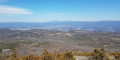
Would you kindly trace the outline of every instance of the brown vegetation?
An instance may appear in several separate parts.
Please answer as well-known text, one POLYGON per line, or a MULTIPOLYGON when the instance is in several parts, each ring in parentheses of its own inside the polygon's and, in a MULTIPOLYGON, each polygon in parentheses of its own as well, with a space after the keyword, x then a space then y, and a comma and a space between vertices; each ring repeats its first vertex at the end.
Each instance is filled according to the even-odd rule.
POLYGON ((44 49, 44 51, 41 56, 29 54, 29 55, 22 57, 21 58, 18 56, 17 55, 16 49, 13 49, 13 51, 10 56, 6 57, 4 56, 3 58, 1 55, 0 60, 73 60, 78 59, 73 57, 76 56, 89 56, 89 60, 110 60, 114 59, 115 60, 120 60, 120 52, 106 53, 104 47, 100 49, 96 47, 95 47, 93 51, 89 52, 78 53, 74 53, 71 51, 64 52, 60 52, 56 51, 53 53, 48 52, 47 49, 44 49), (114 57, 111 59, 112 55, 114 57))

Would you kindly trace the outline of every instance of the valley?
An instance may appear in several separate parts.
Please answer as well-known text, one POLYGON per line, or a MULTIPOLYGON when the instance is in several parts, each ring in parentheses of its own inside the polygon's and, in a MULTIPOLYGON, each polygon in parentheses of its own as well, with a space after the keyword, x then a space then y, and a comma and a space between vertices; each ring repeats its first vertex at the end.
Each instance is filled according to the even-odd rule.
POLYGON ((16 48, 17 51, 20 56, 24 56, 28 54, 31 54, 32 51, 33 54, 37 54, 39 55, 44 50, 42 49, 47 49, 51 52, 54 52, 56 50, 62 52, 66 51, 71 50, 75 52, 79 52, 92 51, 96 46, 101 47, 105 47, 105 48, 107 52, 111 52, 120 51, 119 49, 120 43, 120 33, 108 32, 102 32, 92 31, 78 30, 64 31, 47 30, 43 29, 39 29, 23 30, 16 30, 4 29, 0 29, 0 49, 12 49, 16 48))

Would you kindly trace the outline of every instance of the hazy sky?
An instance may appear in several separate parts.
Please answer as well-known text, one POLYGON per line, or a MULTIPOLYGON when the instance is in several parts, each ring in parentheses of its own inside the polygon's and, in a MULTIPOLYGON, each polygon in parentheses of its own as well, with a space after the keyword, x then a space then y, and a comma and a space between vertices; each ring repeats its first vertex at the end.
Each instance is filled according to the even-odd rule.
POLYGON ((120 20, 120 0, 0 0, 0 22, 40 22, 56 20, 67 21, 71 20, 74 21, 93 21, 110 20, 120 20))

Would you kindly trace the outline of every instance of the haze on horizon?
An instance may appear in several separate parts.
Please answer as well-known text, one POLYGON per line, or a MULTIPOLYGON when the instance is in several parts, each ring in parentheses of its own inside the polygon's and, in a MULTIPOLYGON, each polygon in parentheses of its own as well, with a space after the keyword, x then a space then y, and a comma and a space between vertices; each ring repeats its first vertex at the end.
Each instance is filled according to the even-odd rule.
POLYGON ((43 22, 55 20, 62 21, 104 21, 102 20, 107 21, 112 21, 117 20, 115 21, 120 21, 120 0, 0 0, 0 22, 43 22))

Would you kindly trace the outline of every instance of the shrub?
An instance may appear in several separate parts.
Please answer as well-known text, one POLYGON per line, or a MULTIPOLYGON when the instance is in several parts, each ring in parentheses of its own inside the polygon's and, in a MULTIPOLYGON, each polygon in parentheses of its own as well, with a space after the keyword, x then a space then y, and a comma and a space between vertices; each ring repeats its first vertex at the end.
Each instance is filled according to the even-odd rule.
POLYGON ((30 55, 23 57, 23 60, 40 60, 40 57, 33 55, 30 55))
POLYGON ((115 52, 110 54, 113 55, 116 60, 120 60, 120 53, 119 52, 115 52))
POLYGON ((71 51, 67 51, 66 53, 65 51, 64 58, 63 60, 75 60, 74 57, 73 53, 71 51))
POLYGON ((48 52, 47 49, 44 49, 44 51, 42 55, 43 56, 43 60, 53 60, 54 58, 53 54, 48 52))
POLYGON ((92 59, 95 60, 103 60, 107 59, 105 52, 104 47, 100 49, 96 47, 95 48, 92 54, 92 59))
POLYGON ((0 49, 0 54, 2 51, 2 49, 0 49))

